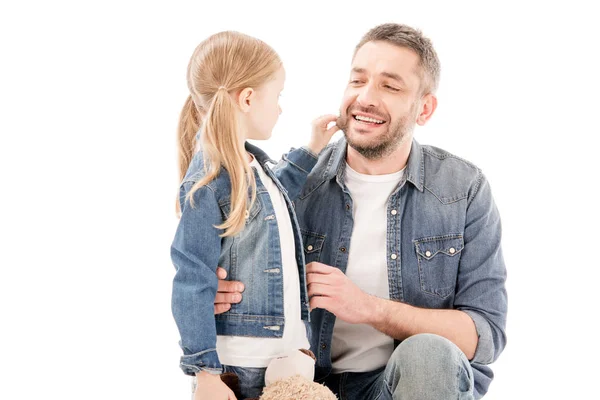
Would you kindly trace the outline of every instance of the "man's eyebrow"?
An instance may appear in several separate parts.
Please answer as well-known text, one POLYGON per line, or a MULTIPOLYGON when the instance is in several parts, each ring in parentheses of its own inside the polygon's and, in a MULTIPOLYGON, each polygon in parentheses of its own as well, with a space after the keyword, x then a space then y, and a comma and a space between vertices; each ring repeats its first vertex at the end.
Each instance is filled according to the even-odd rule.
POLYGON ((353 72, 357 73, 362 74, 366 73, 366 70, 364 68, 354 67, 353 69, 352 67, 352 72, 353 72))

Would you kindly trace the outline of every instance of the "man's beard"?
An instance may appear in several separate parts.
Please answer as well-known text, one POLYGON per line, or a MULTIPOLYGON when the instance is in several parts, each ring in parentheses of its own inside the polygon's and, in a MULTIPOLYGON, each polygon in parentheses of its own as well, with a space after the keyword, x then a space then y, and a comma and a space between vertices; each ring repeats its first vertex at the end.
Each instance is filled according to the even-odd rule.
POLYGON ((371 160, 377 160, 392 154, 404 141, 412 132, 414 128, 416 116, 415 115, 416 104, 413 104, 408 114, 404 116, 394 123, 389 125, 386 131, 373 138, 367 143, 362 143, 353 139, 348 133, 348 126, 354 112, 361 112, 381 116, 381 113, 372 108, 350 107, 345 114, 338 117, 337 126, 342 130, 349 145, 356 151, 364 157, 371 160))

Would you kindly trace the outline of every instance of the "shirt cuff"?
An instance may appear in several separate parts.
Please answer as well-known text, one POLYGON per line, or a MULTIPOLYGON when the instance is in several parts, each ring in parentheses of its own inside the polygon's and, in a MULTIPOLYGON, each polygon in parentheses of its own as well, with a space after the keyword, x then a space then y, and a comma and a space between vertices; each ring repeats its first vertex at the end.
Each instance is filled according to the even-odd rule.
POLYGON ((197 372, 204 371, 214 374, 219 374, 223 373, 223 368, 218 358, 216 349, 210 349, 198 353, 187 355, 183 355, 180 360, 180 367, 186 375, 194 376, 197 372))
POLYGON ((478 313, 470 310, 460 310, 469 315, 474 322, 478 336, 478 342, 474 357, 470 362, 474 362, 485 365, 492 363, 494 359, 494 343, 491 328, 488 321, 478 313))
POLYGON ((298 149, 292 149, 288 154, 284 155, 284 159, 288 162, 294 165, 303 171, 303 172, 308 173, 312 170, 318 161, 318 157, 314 155, 311 151, 303 147, 298 149))

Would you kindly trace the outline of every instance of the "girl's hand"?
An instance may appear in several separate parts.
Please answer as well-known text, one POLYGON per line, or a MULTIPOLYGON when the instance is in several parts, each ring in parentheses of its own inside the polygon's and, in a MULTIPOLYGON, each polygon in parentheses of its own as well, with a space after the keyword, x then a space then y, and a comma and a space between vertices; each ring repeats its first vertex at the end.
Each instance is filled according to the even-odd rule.
POLYGON ((233 392, 221 379, 219 375, 214 375, 203 371, 196 374, 197 380, 197 384, 194 396, 194 400, 237 400, 233 392))
POLYGON ((328 124, 336 121, 338 117, 330 114, 319 117, 312 122, 312 133, 311 138, 309 142, 308 147, 313 153, 318 155, 321 151, 329 142, 334 133, 338 131, 339 127, 335 124, 328 129, 327 128, 328 124))

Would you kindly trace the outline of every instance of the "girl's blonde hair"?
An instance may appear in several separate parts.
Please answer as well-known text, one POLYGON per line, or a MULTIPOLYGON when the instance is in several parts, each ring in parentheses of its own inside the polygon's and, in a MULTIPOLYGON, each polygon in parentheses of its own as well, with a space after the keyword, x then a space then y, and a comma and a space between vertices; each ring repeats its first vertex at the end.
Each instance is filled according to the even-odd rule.
POLYGON ((230 177, 231 187, 230 213, 224 223, 215 227, 226 230, 222 236, 234 236, 244 228, 247 211, 256 199, 256 184, 253 172, 248 163, 246 153, 241 136, 242 132, 238 122, 235 96, 245 88, 257 88, 272 79, 281 65, 281 60, 275 51, 263 41, 238 32, 226 31, 211 36, 197 46, 189 62, 187 73, 187 82, 190 93, 180 114, 178 130, 178 151, 180 180, 183 180, 196 149, 196 134, 200 128, 201 132, 199 147, 203 153, 204 159, 205 176, 195 184, 187 194, 186 198, 194 208, 193 193, 217 177, 222 166, 226 169, 230 177), (248 205, 248 195, 249 189, 251 193, 248 205))

